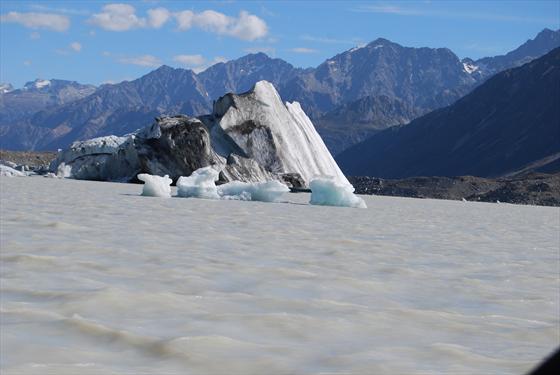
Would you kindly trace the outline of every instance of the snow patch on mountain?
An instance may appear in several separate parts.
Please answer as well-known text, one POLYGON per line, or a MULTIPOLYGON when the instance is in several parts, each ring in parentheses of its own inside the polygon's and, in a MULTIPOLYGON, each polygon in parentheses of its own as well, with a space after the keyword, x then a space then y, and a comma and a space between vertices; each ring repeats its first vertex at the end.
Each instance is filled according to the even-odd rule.
POLYGON ((11 84, 7 83, 0 83, 0 94, 4 94, 13 91, 13 87, 11 84))
POLYGON ((463 61, 463 65, 464 71, 470 74, 471 74, 479 70, 479 66, 476 66, 476 65, 464 62, 463 61))

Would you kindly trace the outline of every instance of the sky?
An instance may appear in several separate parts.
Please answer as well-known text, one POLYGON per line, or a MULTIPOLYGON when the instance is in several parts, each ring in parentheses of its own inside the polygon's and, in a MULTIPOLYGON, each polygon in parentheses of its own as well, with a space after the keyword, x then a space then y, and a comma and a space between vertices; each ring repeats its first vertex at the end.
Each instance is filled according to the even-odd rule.
POLYGON ((65 79, 98 85, 136 79, 163 64, 200 71, 217 62, 226 61, 259 51, 284 60, 297 67, 312 67, 339 53, 382 37, 408 47, 447 47, 460 57, 478 58, 503 54, 519 46, 545 28, 560 29, 560 0, 530 1, 237 1, 159 1, 155 0, 111 2, 105 1, 21 1, 1 0, 0 8, 0 82, 8 82, 17 88, 34 79, 65 79))

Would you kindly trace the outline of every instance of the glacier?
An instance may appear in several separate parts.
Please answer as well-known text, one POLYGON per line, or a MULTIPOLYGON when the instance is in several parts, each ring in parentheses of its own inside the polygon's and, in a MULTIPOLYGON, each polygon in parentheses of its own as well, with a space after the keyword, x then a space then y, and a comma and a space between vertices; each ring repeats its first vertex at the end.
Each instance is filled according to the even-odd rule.
POLYGON ((75 142, 67 149, 60 152, 49 168, 56 173, 64 163, 63 176, 77 179, 129 182, 135 181, 138 174, 167 175, 174 181, 183 176, 188 176, 200 168, 211 166, 220 171, 219 183, 235 181, 254 183, 275 180, 294 188, 307 187, 312 178, 320 176, 330 176, 341 184, 349 183, 336 163, 310 120, 298 102, 283 103, 278 93, 272 84, 266 81, 258 81, 250 91, 240 94, 228 94, 215 101, 212 113, 197 118, 181 115, 157 117, 154 123, 131 134, 122 137, 110 136, 75 142))

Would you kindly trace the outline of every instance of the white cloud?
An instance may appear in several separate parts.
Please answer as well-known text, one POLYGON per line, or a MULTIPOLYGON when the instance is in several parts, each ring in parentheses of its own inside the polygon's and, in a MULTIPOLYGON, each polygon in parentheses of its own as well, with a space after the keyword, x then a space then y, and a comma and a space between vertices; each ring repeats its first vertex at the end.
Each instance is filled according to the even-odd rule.
POLYGON ((23 63, 24 66, 30 66, 32 65, 32 61, 28 60, 25 60, 23 63))
POLYGON ((177 22, 179 30, 187 30, 193 27, 197 27, 203 30, 220 35, 226 35, 238 38, 244 40, 252 41, 266 36, 268 32, 268 28, 264 20, 245 11, 241 11, 238 17, 231 17, 219 12, 212 10, 206 10, 197 14, 189 10, 180 12, 174 14, 177 22))
POLYGON ((111 52, 107 51, 103 51, 102 54, 102 56, 109 57, 107 56, 111 56, 111 52))
POLYGON ((228 34, 243 40, 248 40, 250 41, 261 38, 267 35, 268 31, 268 27, 264 21, 258 17, 254 15, 252 15, 245 11, 241 11, 237 19, 234 19, 232 26, 228 34))
POLYGON ((110 4, 103 6, 101 13, 94 14, 89 20, 90 23, 109 31, 124 31, 136 28, 146 27, 146 21, 144 18, 140 18, 136 16, 134 7, 128 4, 116 4, 110 4))
POLYGON ((198 54, 196 55, 177 55, 173 57, 173 60, 187 67, 196 67, 205 64, 206 60, 202 55, 198 54))
POLYGON ((3 22, 19 23, 25 27, 33 29, 46 29, 60 32, 65 31, 70 27, 70 19, 67 17, 62 15, 50 13, 40 13, 30 12, 26 13, 10 12, 0 16, 0 21, 3 22))
POLYGON ((300 47, 295 47, 297 48, 292 48, 290 51, 297 53, 307 54, 316 53, 318 52, 318 50, 310 48, 300 47))
POLYGON ((123 57, 118 59, 119 62, 123 64, 129 64, 150 67, 156 67, 162 65, 162 64, 161 60, 154 56, 150 55, 141 55, 143 56, 129 57, 123 57))
POLYGON ((29 36, 30 39, 35 40, 40 39, 41 36, 39 32, 33 31, 35 32, 31 32, 29 36))
POLYGON ((178 12, 173 14, 176 20, 178 29, 183 31, 187 30, 191 28, 193 24, 194 13, 193 12, 189 10, 178 12))
POLYGON ((147 10, 147 18, 138 16, 134 7, 129 4, 114 3, 103 6, 102 11, 91 16, 88 22, 109 31, 125 31, 137 28, 161 28, 172 16, 176 21, 178 30, 185 31, 195 27, 211 33, 229 36, 244 40, 251 41, 265 37, 268 33, 268 27, 265 21, 257 16, 246 11, 241 11, 236 18, 213 10, 207 10, 197 13, 190 10, 185 10, 173 13, 162 7, 147 10))
POLYGON ((73 42, 69 45, 72 50, 76 52, 80 52, 82 48, 82 45, 78 42, 73 42))
POLYGON ((170 18, 171 14, 166 8, 160 7, 159 8, 151 9, 147 10, 148 16, 148 24, 153 28, 159 28, 163 26, 168 20, 170 18))

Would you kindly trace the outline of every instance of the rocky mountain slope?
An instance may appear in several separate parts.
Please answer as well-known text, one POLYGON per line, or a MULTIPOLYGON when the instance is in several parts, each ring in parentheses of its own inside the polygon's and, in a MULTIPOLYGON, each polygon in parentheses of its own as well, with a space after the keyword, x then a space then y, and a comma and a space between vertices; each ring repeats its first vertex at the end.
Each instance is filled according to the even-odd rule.
POLYGON ((34 81, 26 83, 23 88, 14 90, 10 84, 3 84, 0 89, 0 124, 9 124, 28 117, 42 110, 55 106, 67 104, 85 97, 93 93, 97 88, 92 85, 84 85, 73 81, 57 80, 44 80, 38 79, 34 81))
POLYGON ((463 62, 470 65, 468 69, 473 71, 472 75, 478 79, 485 79, 503 70, 520 66, 547 53, 555 48, 560 47, 560 30, 555 31, 545 28, 534 39, 530 39, 516 49, 504 55, 482 58, 475 61, 468 59, 463 60, 463 62))
POLYGON ((99 87, 68 85, 65 94, 55 95, 47 94, 62 81, 51 80, 49 85, 42 85, 38 80, 28 89, 10 91, 0 95, 0 123, 1 147, 12 149, 54 149, 68 146, 72 141, 110 134, 123 135, 151 123, 155 116, 181 113, 196 116, 210 111, 213 100, 228 92, 241 92, 249 89, 256 82, 263 79, 273 83, 285 100, 297 100, 316 123, 329 148, 336 153, 381 129, 405 123, 418 116, 451 103, 464 95, 486 78, 489 72, 526 61, 558 43, 559 31, 545 30, 534 40, 492 63, 485 60, 473 61, 470 68, 447 48, 407 48, 384 39, 378 39, 360 48, 354 48, 328 59, 316 68, 298 69, 280 59, 273 59, 262 53, 247 55, 239 59, 217 64, 200 73, 164 66, 138 79, 99 87), (482 65, 491 66, 493 70, 482 69, 482 65))
POLYGON ((451 106, 432 112, 413 121, 409 125, 385 130, 350 148, 338 156, 337 160, 347 175, 364 175, 388 178, 401 178, 413 176, 455 176, 459 175, 496 176, 511 174, 534 164, 535 170, 558 171, 558 158, 560 151, 560 48, 557 48, 546 55, 520 67, 499 73, 451 106))

